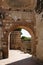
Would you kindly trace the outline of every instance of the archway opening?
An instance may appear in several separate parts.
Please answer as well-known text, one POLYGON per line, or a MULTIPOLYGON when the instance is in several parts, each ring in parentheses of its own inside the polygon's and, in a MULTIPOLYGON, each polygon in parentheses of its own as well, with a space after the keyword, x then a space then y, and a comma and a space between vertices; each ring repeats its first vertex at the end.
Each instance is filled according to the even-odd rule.
POLYGON ((30 32, 23 28, 17 28, 15 29, 13 30, 15 31, 10 32, 8 38, 9 50, 9 58, 16 58, 14 57, 18 58, 17 57, 19 58, 14 60, 16 61, 25 59, 29 57, 29 58, 32 57, 31 50, 32 37, 32 34, 31 36, 30 32))
MULTIPOLYGON (((14 52, 14 51, 23 52, 25 54, 30 54, 28 55, 32 56, 31 51, 32 38, 32 34, 31 36, 30 32, 23 28, 16 28, 18 29, 14 29, 14 31, 10 32, 9 37, 9 41, 10 39, 9 44, 10 48, 9 49, 14 52)), ((10 54, 11 54, 11 53, 10 52, 10 54)))
POLYGON ((23 52, 27 53, 31 53, 31 50, 32 38, 31 34, 26 30, 21 28, 17 28, 19 29, 16 29, 11 33, 10 38, 10 49, 14 50, 14 49, 23 51, 23 52))
MULTIPOLYGON (((31 30, 31 32, 30 29, 23 26, 21 27, 16 28, 12 31, 9 33, 9 35, 8 35, 9 57, 8 57, 8 60, 10 60, 10 62, 7 62, 7 65, 8 63, 12 63, 12 62, 20 61, 24 59, 27 59, 32 57, 32 54, 30 52, 31 52, 30 50, 33 50, 31 49, 31 43, 28 43, 28 40, 29 40, 29 42, 32 41, 33 42, 33 38, 34 38, 34 36, 31 30), (24 33, 22 32, 22 30, 25 30, 27 32, 28 35, 25 34, 26 37, 25 37, 26 39, 22 39, 23 36, 25 36, 23 35, 24 33), (30 44, 30 47, 28 47, 29 49, 27 49, 27 46, 26 46, 27 44, 30 44), (29 39, 27 40, 27 38, 29 34, 29 39), (18 43, 15 45, 15 43, 18 43), (20 31, 17 30, 19 29, 20 31), (20 29, 22 29, 21 31, 20 29), (31 38, 31 41, 30 38, 31 38), (19 37, 19 36, 21 36, 19 37), (18 41, 20 41, 18 42, 18 41), (23 41, 21 42, 21 41, 23 41), (26 45, 25 44, 26 43, 26 45), (28 32, 27 31, 28 31, 28 32), (19 39, 18 39, 19 38, 19 39), (11 48, 12 47, 12 48, 11 48)), ((33 44, 33 43, 32 43, 33 44)))
POLYGON ((21 29, 21 39, 22 45, 23 43, 26 50, 25 52, 30 53, 31 53, 31 50, 32 38, 31 34, 26 30, 25 29, 21 29))

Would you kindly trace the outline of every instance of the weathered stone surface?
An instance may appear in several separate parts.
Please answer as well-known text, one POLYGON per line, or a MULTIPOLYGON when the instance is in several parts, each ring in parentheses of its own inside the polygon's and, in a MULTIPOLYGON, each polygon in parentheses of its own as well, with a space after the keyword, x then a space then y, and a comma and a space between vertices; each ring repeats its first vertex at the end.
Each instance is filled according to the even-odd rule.
POLYGON ((43 21, 42 16, 43 12, 39 15, 37 15, 36 20, 37 20, 36 23, 38 35, 38 43, 36 48, 36 52, 37 58, 40 58, 38 59, 43 60, 43 21))
MULTIPOLYGON (((4 36, 2 36, 3 38, 1 43, 1 35, 2 35, 2 33, 0 29, 0 49, 2 47, 3 49, 4 58, 7 58, 8 57, 8 36, 10 32, 14 31, 14 29, 16 29, 16 28, 23 28, 30 32, 31 35, 32 35, 32 45, 31 46, 32 53, 35 56, 36 55, 37 58, 39 58, 39 59, 43 60, 43 17, 42 14, 43 14, 43 12, 41 14, 37 14, 34 12, 34 8, 36 4, 35 4, 37 0, 28 0, 26 1, 26 0, 23 0, 23 1, 21 0, 16 1, 16 0, 13 0, 11 4, 11 1, 9 0, 9 2, 8 2, 8 0, 5 1, 5 0, 0 0, 0 7, 2 7, 2 8, 0 8, 1 11, 3 12, 4 11, 5 12, 5 19, 1 21, 3 21, 3 25, 2 28, 3 28, 3 34, 4 36), (12 6, 14 6, 14 4, 13 1, 15 1, 15 5, 16 5, 16 7, 14 7, 14 10, 12 6), (17 5, 18 5, 18 8, 17 8, 17 5), (21 3, 20 5, 19 3, 21 3), (20 10, 18 8, 20 8, 20 10), (10 4, 9 3, 10 2, 10 4), (27 5, 29 5, 27 6, 27 5), (10 7, 10 9, 9 8, 10 7), (8 9, 6 10, 6 9, 8 9), (2 10, 4 10, 2 11, 2 10), (9 10, 11 10, 9 11, 9 10), (29 10, 27 11, 27 10, 29 10), (31 11, 31 10, 33 10, 31 11), (35 15, 37 15, 35 16, 35 15), (7 1, 7 2, 6 2, 7 1), (29 2, 28 2, 29 1, 29 2), (13 4, 12 4, 13 3, 13 4), (29 9, 28 8, 29 8, 29 9), (15 11, 14 11, 15 10, 15 11), (2 43, 3 42, 3 43, 2 43), (1 44, 2 43, 2 44, 1 44)), ((1 56, 2 55, 2 52, 0 52, 0 59, 2 56, 1 56)), ((18 41, 20 41, 20 39, 16 40, 17 43, 18 43, 18 41)), ((16 36, 17 39, 17 36, 16 36)), ((18 37, 19 38, 19 37, 18 37)), ((21 46, 22 47, 22 46, 21 46)))

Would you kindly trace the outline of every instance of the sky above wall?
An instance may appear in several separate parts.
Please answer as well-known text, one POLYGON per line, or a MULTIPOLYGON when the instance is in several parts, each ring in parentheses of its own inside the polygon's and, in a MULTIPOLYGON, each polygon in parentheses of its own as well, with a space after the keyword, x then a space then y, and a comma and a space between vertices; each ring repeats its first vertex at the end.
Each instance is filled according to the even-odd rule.
POLYGON ((21 30, 22 33, 21 38, 22 36, 31 37, 30 33, 24 29, 21 30))

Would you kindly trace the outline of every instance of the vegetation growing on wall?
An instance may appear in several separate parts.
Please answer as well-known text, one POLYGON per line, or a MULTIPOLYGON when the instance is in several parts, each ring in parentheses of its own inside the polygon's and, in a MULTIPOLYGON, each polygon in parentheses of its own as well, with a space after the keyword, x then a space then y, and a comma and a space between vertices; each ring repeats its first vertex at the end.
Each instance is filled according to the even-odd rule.
POLYGON ((21 39, 25 41, 31 41, 31 38, 29 37, 22 36, 21 39))

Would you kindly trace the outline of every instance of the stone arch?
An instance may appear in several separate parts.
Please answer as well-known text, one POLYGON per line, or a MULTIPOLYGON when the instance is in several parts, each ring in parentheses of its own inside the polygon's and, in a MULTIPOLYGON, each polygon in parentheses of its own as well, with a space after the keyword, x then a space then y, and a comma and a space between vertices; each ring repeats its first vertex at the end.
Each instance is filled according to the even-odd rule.
POLYGON ((3 48, 4 56, 4 58, 7 58, 8 56, 8 36, 10 32, 14 31, 15 28, 22 27, 28 31, 29 31, 32 36, 32 38, 34 41, 34 43, 32 45, 33 50, 32 48, 32 54, 35 55, 36 53, 36 42, 35 44, 36 36, 36 24, 35 13, 33 11, 33 15, 32 19, 31 19, 27 21, 24 19, 17 19, 15 22, 14 18, 13 20, 11 16, 11 19, 9 16, 7 21, 5 18, 3 25, 3 32, 4 38, 3 39, 3 43, 5 43, 6 47, 3 48), (5 29, 7 23, 7 26, 9 24, 9 28, 7 29, 5 29), (31 20, 31 21, 30 22, 30 20, 31 20), (11 22, 9 22, 9 21, 10 21, 11 22), (6 49, 6 50, 5 51, 5 49, 6 49), (5 54, 6 54, 6 55, 5 56, 5 54))
MULTIPOLYGON (((22 26, 24 28, 29 31, 33 38, 32 39, 34 39, 35 42, 35 39, 36 39, 36 32, 34 28, 34 21, 35 21, 35 17, 34 16, 36 16, 34 15, 34 11, 32 15, 33 18, 32 19, 33 22, 27 22, 23 20, 21 21, 20 20, 15 22, 15 20, 10 28, 10 29, 5 29, 5 25, 3 29, 3 34, 4 34, 4 36, 2 40, 2 43, 3 43, 3 52, 4 52, 4 58, 7 58, 8 57, 8 36, 10 32, 12 32, 15 28, 20 27, 22 26), (33 20, 34 20, 34 21, 33 20), (31 31, 30 30, 31 30, 31 31), (5 50, 6 49, 6 50, 5 50)), ((31 5, 33 3, 34 7, 32 6, 33 9, 32 10, 35 8, 36 4, 32 2, 31 2, 31 5)), ((33 44, 34 45, 34 48, 33 49, 35 49, 35 43, 33 44)), ((35 0, 35 2, 38 0, 35 0)), ((6 9, 5 5, 4 7, 6 9)), ((33 53, 35 53, 35 51, 33 53)), ((3 5, 2 6, 3 7, 3 5)), ((30 8, 31 9, 31 7, 30 8)), ((31 16, 30 17, 31 18, 31 16)), ((34 0, 33 0, 34 1, 34 0)), ((5 3, 6 4, 6 3, 5 3)), ((28 7, 29 8, 29 7, 28 7)), ((9 17, 8 17, 9 18, 9 17)), ((9 20, 9 19, 8 19, 9 20)), ((12 21, 12 20, 11 21, 12 21)), ((3 22, 4 23, 4 22, 3 22)), ((6 22, 7 23, 7 22, 6 22)), ((4 25, 4 24, 3 25, 4 25)))
POLYGON ((32 42, 31 49, 31 53, 34 55, 36 52, 35 41, 35 36, 32 29, 28 27, 24 26, 19 26, 21 25, 17 26, 16 29, 15 27, 13 31, 18 28, 22 28, 26 30, 31 34, 32 38, 32 42))
POLYGON ((23 28, 30 32, 30 33, 32 36, 33 41, 32 48, 32 53, 34 56, 36 52, 35 41, 35 35, 34 24, 32 22, 28 22, 23 20, 21 21, 16 21, 15 23, 15 20, 9 30, 4 28, 3 30, 7 32, 4 32, 4 39, 6 44, 6 48, 2 48, 7 50, 7 51, 3 50, 4 52, 4 58, 8 57, 8 40, 8 36, 10 32, 14 31, 14 29, 21 28, 23 28), (6 57, 5 55, 6 53, 6 57))

